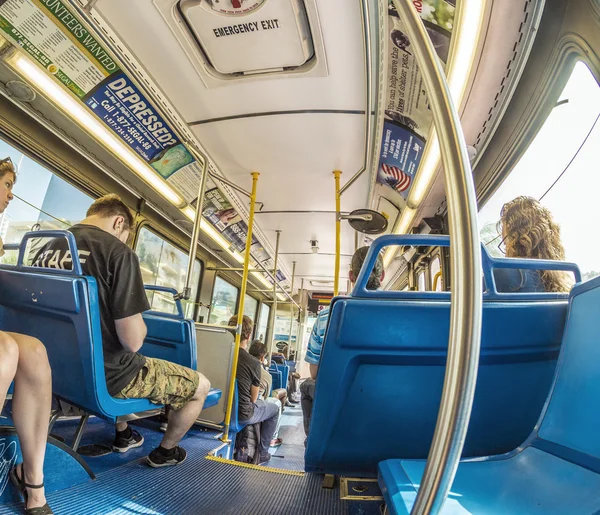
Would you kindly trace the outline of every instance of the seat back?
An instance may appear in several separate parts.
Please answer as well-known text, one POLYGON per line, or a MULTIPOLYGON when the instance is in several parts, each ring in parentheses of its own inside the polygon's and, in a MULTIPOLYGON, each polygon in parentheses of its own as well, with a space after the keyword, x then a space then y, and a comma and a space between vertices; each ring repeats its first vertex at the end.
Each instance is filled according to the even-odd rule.
POLYGON ((287 389, 289 376, 289 367, 287 364, 281 365, 282 364, 277 364, 277 369, 281 374, 281 388, 287 389))
MULTIPOLYGON (((319 368, 312 419, 305 460, 307 471, 341 474, 376 474, 377 462, 392 458, 427 458, 438 414, 446 364, 450 315, 449 293, 366 291, 366 282, 383 239, 397 244, 430 245, 449 244, 446 237, 387 237, 376 240, 362 270, 352 297, 335 298, 332 305, 319 368)), ((463 456, 479 456, 503 453, 513 449, 525 441, 538 419, 550 388, 560 347, 567 308, 567 295, 537 293, 529 294, 499 294, 494 291, 493 267, 505 264, 502 260, 483 259, 487 269, 483 271, 491 288, 484 296, 480 364, 474 403, 463 456)), ((513 268, 542 268, 543 262, 505 260, 513 268)), ((564 268, 579 274, 575 265, 563 264, 564 268)))
POLYGON ((538 434, 539 438, 568 449, 577 454, 593 468, 600 473, 600 412, 598 408, 600 393, 600 276, 587 282, 575 285, 570 296, 570 305, 555 382, 538 434))
POLYGON ((273 390, 282 388, 282 384, 283 380, 282 373, 279 369, 277 364, 273 361, 271 361, 271 364, 268 370, 269 373, 272 377, 272 388, 273 390))
MULTIPOLYGON (((142 315, 147 328, 147 333, 142 350, 144 356, 170 361, 195 370, 197 369, 197 353, 196 334, 193 320, 185 319, 180 300, 175 300, 178 313, 174 315, 155 311, 147 311, 142 315)), ((176 295, 176 290, 159 286, 145 285, 145 290, 160 291, 176 295)))
POLYGON ((200 422, 207 422, 212 425, 219 425, 224 422, 226 411, 226 404, 228 397, 235 346, 235 341, 231 331, 224 326, 218 327, 206 324, 195 324, 198 359, 198 369, 210 382, 212 387, 219 389, 223 392, 217 405, 203 411, 200 416, 200 422))
POLYGON ((100 327, 98 311, 99 307, 95 279, 86 277, 71 277, 40 273, 31 273, 3 268, 0 271, 0 289, 3 293, 0 303, 3 312, 2 323, 3 330, 26 334, 40 339, 45 345, 52 371, 53 393, 60 398, 98 416, 106 416, 101 404, 101 397, 109 397, 104 374, 100 327))
MULTIPOLYGON (((78 255, 74 237, 67 231, 40 231, 26 234, 21 241, 17 266, 0 265, 0 289, 3 293, 0 299, 0 316, 3 330, 17 332, 37 337, 45 345, 52 371, 53 395, 88 412, 113 422, 120 416, 143 412, 160 407, 144 399, 116 399, 110 396, 106 387, 97 285, 94 278, 83 276, 79 261, 74 259, 73 270, 61 270, 45 268, 35 268, 23 265, 28 239, 63 237, 68 239, 71 255, 78 255)), ((182 351, 177 344, 186 339, 181 321, 177 330, 171 327, 167 338, 165 327, 157 318, 153 323, 157 332, 163 334, 150 345, 158 348, 157 341, 164 337, 165 349, 182 351)), ((161 356, 169 360, 168 351, 161 356)), ((173 352, 170 357, 177 358, 177 353, 173 352)), ((193 358, 190 354, 188 362, 192 362, 193 358)))

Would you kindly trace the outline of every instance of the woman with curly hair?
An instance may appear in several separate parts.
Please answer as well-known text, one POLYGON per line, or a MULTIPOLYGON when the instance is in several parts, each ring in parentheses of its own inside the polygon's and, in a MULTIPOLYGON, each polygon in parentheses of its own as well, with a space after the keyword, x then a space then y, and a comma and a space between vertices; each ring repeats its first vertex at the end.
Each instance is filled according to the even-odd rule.
MULTIPOLYGON (((560 227, 554 220, 550 211, 532 197, 520 196, 505 204, 501 211, 501 218, 498 228, 502 236, 501 248, 507 257, 536 259, 559 260, 565 260, 565 253, 560 236, 560 227)), ((568 292, 572 285, 568 274, 560 271, 542 270, 520 270, 498 269, 494 273, 498 291, 509 292, 568 292)))

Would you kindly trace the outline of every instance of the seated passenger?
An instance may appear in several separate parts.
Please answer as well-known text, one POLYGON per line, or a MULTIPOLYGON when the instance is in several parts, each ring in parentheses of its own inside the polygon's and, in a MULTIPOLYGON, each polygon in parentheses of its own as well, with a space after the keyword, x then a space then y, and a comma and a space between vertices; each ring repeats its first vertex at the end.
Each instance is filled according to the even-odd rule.
MULTIPOLYGON (((329 314, 329 308, 327 307, 319 312, 310 335, 305 361, 309 363, 311 377, 303 381, 300 387, 301 395, 301 402, 305 434, 308 437, 314 399, 315 385, 329 314)), ((351 261, 351 267, 349 273, 349 278, 352 283, 356 282, 361 269, 369 250, 367 245, 356 250, 351 261)), ((372 290, 378 289, 384 277, 383 258, 379 254, 367 283, 367 289, 372 290)))
MULTIPOLYGON (((127 206, 115 195, 107 195, 96 200, 87 211, 85 220, 69 229, 75 237, 84 274, 96 278, 99 298, 105 374, 109 394, 117 398, 145 398, 156 404, 164 404, 171 407, 168 427, 160 445, 149 454, 146 461, 154 468, 180 464, 186 459, 186 451, 177 445, 198 418, 210 387, 209 381, 197 371, 163 360, 145 357, 139 353, 148 332, 141 313, 150 308, 144 287, 138 257, 125 243, 134 220, 127 206)), ((34 266, 57 268, 70 268, 71 259, 66 239, 57 238, 45 245, 34 259, 34 266)), ((123 422, 116 425, 116 436, 112 447, 115 452, 124 452, 142 445, 144 440, 142 435, 123 422)))
MULTIPOLYGON (((260 453, 259 464, 266 464, 270 459, 269 449, 277 424, 279 416, 279 409, 274 403, 267 403, 259 397, 261 378, 261 366, 257 359, 251 356, 247 350, 248 342, 252 333, 253 323, 249 317, 243 316, 240 344, 236 376, 238 384, 238 420, 246 425, 261 423, 260 453)), ((229 327, 237 327, 237 314, 229 319, 229 327)))
MULTIPOLYGON (((499 248, 507 257, 518 258, 561 260, 565 260, 565 254, 560 235, 560 226, 554 221, 550 211, 533 198, 521 196, 505 204, 501 210, 500 231, 502 238, 499 248)), ((541 270, 497 269, 494 273, 497 292, 568 292, 571 287, 570 277, 567 273, 560 271, 541 270)))
MULTIPOLYGON (((10 479, 24 497, 26 514, 44 515, 53 514, 45 499, 43 468, 51 406, 51 372, 45 348, 40 341, 32 337, 21 334, 0 331, 0 410, 4 405, 10 384, 14 379, 14 391, 12 405, 12 418, 19 438, 23 460, 10 471, 10 479)), ((16 179, 16 172, 10 158, 0 160, 0 213, 4 212, 13 198, 12 189, 16 179)), ((0 256, 4 253, 0 239, 0 256)), ((12 458, 5 454, 4 461, 12 458)))
POLYGON ((271 391, 272 385, 272 377, 265 367, 265 358, 268 352, 266 345, 259 340, 254 340, 250 346, 248 353, 259 361, 261 365, 261 377, 259 391, 259 395, 264 401, 276 404, 280 413, 276 428, 270 446, 275 448, 284 442, 278 435, 281 422, 281 418, 287 399, 287 391, 282 388, 271 391), (269 398, 269 391, 271 395, 269 398))

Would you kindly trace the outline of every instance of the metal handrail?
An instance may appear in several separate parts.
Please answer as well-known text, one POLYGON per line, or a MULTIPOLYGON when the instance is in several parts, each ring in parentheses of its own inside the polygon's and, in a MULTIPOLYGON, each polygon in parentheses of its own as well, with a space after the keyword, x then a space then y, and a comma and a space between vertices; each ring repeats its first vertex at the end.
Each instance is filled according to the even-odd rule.
POLYGON ((202 216, 205 191, 208 173, 208 169, 207 158, 204 156, 202 172, 202 176, 200 181, 197 200, 195 215, 190 245, 186 275, 183 291, 175 296, 176 300, 182 299, 189 300, 191 296, 191 285, 194 266, 196 262, 196 255, 200 232, 200 227, 202 216))
POLYGON ((373 128, 372 111, 373 113, 372 82, 372 60, 371 37, 370 23, 369 4, 368 0, 361 0, 361 14, 363 26, 363 30, 365 62, 365 90, 366 100, 365 117, 365 129, 364 159, 362 168, 353 175, 350 179, 340 190, 340 196, 366 171, 370 169, 372 148, 373 128))
POLYGON ((437 514, 442 507, 454 479, 467 432, 474 396, 480 350, 482 300, 481 255, 476 216, 476 201, 473 179, 459 117, 453 103, 440 61, 411 0, 392 0, 403 22, 419 66, 432 109, 435 127, 438 133, 446 186, 451 240, 450 255, 453 288, 451 294, 451 319, 447 362, 441 403, 434 435, 425 470, 411 515, 437 514))

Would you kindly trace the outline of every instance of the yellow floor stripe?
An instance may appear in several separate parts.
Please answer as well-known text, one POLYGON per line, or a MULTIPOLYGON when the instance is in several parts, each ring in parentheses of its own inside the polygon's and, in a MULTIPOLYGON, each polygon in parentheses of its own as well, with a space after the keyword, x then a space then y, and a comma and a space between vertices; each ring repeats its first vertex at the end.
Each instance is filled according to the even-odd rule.
POLYGON ((276 468, 268 467, 246 463, 240 462, 233 460, 229 460, 224 458, 211 455, 207 455, 206 459, 213 461, 249 469, 258 470, 265 472, 302 477, 306 474, 302 471, 296 471, 276 468))

